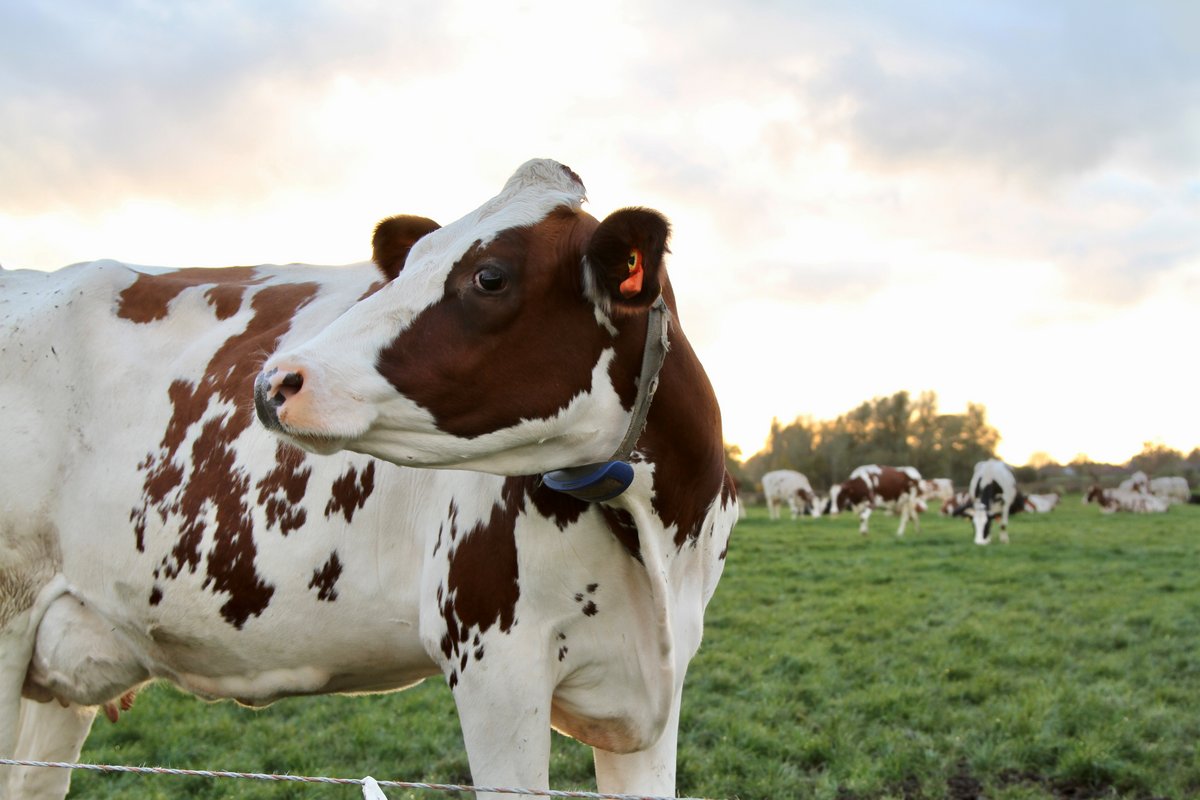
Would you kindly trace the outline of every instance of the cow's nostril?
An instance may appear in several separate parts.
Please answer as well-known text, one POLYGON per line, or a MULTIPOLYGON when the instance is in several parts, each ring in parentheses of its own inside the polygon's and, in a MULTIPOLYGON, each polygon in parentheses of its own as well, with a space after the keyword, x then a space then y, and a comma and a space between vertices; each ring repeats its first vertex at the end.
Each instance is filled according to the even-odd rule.
POLYGON ((291 372, 286 374, 276 382, 276 392, 272 398, 276 405, 281 405, 300 391, 303 385, 303 376, 299 373, 291 372))

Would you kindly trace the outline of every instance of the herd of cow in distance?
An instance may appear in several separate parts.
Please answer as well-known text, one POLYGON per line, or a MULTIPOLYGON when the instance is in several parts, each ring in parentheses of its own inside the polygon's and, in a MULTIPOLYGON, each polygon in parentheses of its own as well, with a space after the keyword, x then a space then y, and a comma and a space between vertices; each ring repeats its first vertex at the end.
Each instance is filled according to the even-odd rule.
MULTIPOLYGON (((910 520, 919 531, 921 512, 927 510, 929 501, 941 501, 941 515, 972 519, 976 545, 990 544, 992 522, 998 521, 1000 542, 1008 543, 1008 517, 1017 512, 1048 513, 1060 502, 1060 493, 1028 494, 1021 492, 1011 469, 999 459, 977 462, 966 491, 956 491, 950 478, 924 479, 915 467, 866 465, 854 469, 846 480, 832 486, 826 498, 817 495, 804 473, 786 469, 766 472, 760 480, 770 519, 779 519, 781 506, 788 506, 793 520, 802 515, 820 516, 848 512, 860 515, 860 533, 865 536, 873 509, 891 510, 900 517, 897 536, 902 536, 910 520)), ((1102 512, 1164 513, 1174 503, 1187 503, 1191 498, 1189 485, 1184 477, 1160 477, 1151 479, 1139 469, 1113 490, 1092 485, 1083 497, 1084 504, 1096 503, 1102 512)))

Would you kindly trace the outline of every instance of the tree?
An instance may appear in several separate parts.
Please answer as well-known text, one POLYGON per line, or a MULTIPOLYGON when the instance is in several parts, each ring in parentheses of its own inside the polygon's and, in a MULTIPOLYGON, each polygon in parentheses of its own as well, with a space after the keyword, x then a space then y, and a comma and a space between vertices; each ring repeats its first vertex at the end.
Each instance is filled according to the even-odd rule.
POLYGON ((1000 434, 987 423, 985 407, 970 403, 965 414, 939 414, 935 392, 922 392, 914 403, 907 391, 901 391, 887 397, 877 397, 863 403, 831 421, 816 422, 810 418, 798 418, 787 426, 773 419, 766 447, 746 462, 746 475, 757 482, 766 471, 778 469, 795 469, 805 474, 816 489, 823 490, 843 480, 856 466, 873 463, 897 466, 912 465, 929 477, 949 477, 960 485, 967 482, 976 462, 993 456, 1000 434))
POLYGON ((1141 452, 1130 459, 1129 465, 1131 469, 1141 470, 1151 476, 1161 475, 1181 471, 1185 466, 1185 459, 1182 452, 1168 447, 1161 443, 1147 442, 1143 442, 1143 448, 1141 452))

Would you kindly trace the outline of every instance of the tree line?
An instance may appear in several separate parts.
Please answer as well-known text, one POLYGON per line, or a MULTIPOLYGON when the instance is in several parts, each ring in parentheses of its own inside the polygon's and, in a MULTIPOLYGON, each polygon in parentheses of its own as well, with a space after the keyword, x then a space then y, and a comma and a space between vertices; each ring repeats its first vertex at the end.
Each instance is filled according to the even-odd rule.
MULTIPOLYGON (((865 463, 915 467, 926 477, 949 477, 957 487, 967 485, 976 462, 994 457, 1000 434, 988 422, 984 405, 969 403, 964 414, 940 414, 935 391, 921 392, 914 400, 906 390, 887 397, 875 397, 833 420, 817 421, 807 415, 785 425, 774 419, 765 448, 744 461, 738 447, 726 445, 727 467, 742 489, 753 490, 767 471, 790 468, 804 473, 818 492, 844 480, 852 469, 865 463)), ((1095 463, 1082 454, 1066 465, 1057 464, 1044 454, 1034 454, 1029 465, 1012 465, 1020 485, 1076 491, 1093 482, 1111 486, 1137 468, 1152 476, 1183 475, 1193 487, 1200 485, 1200 447, 1186 454, 1160 444, 1148 442, 1124 465, 1095 463)))
POLYGON ((914 400, 906 390, 887 397, 875 397, 833 420, 819 421, 805 416, 785 425, 774 419, 765 448, 742 463, 737 447, 727 447, 727 462, 731 473, 745 489, 753 488, 767 471, 792 468, 805 474, 818 492, 844 480, 850 471, 862 464, 882 464, 914 467, 927 477, 949 477, 959 486, 967 483, 976 462, 993 457, 1000 435, 987 421, 985 406, 971 403, 963 414, 940 414, 935 391, 922 392, 914 400))

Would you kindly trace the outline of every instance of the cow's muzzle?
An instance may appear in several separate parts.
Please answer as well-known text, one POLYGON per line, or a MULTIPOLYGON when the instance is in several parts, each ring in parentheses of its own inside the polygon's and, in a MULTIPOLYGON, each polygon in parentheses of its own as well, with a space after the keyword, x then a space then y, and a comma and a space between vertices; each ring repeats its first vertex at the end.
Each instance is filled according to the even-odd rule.
POLYGON ((277 368, 260 373, 255 382, 254 396, 256 413, 260 421, 267 429, 278 432, 283 430, 279 417, 279 411, 290 398, 300 391, 303 385, 303 379, 300 374, 293 372, 281 373, 277 368))

